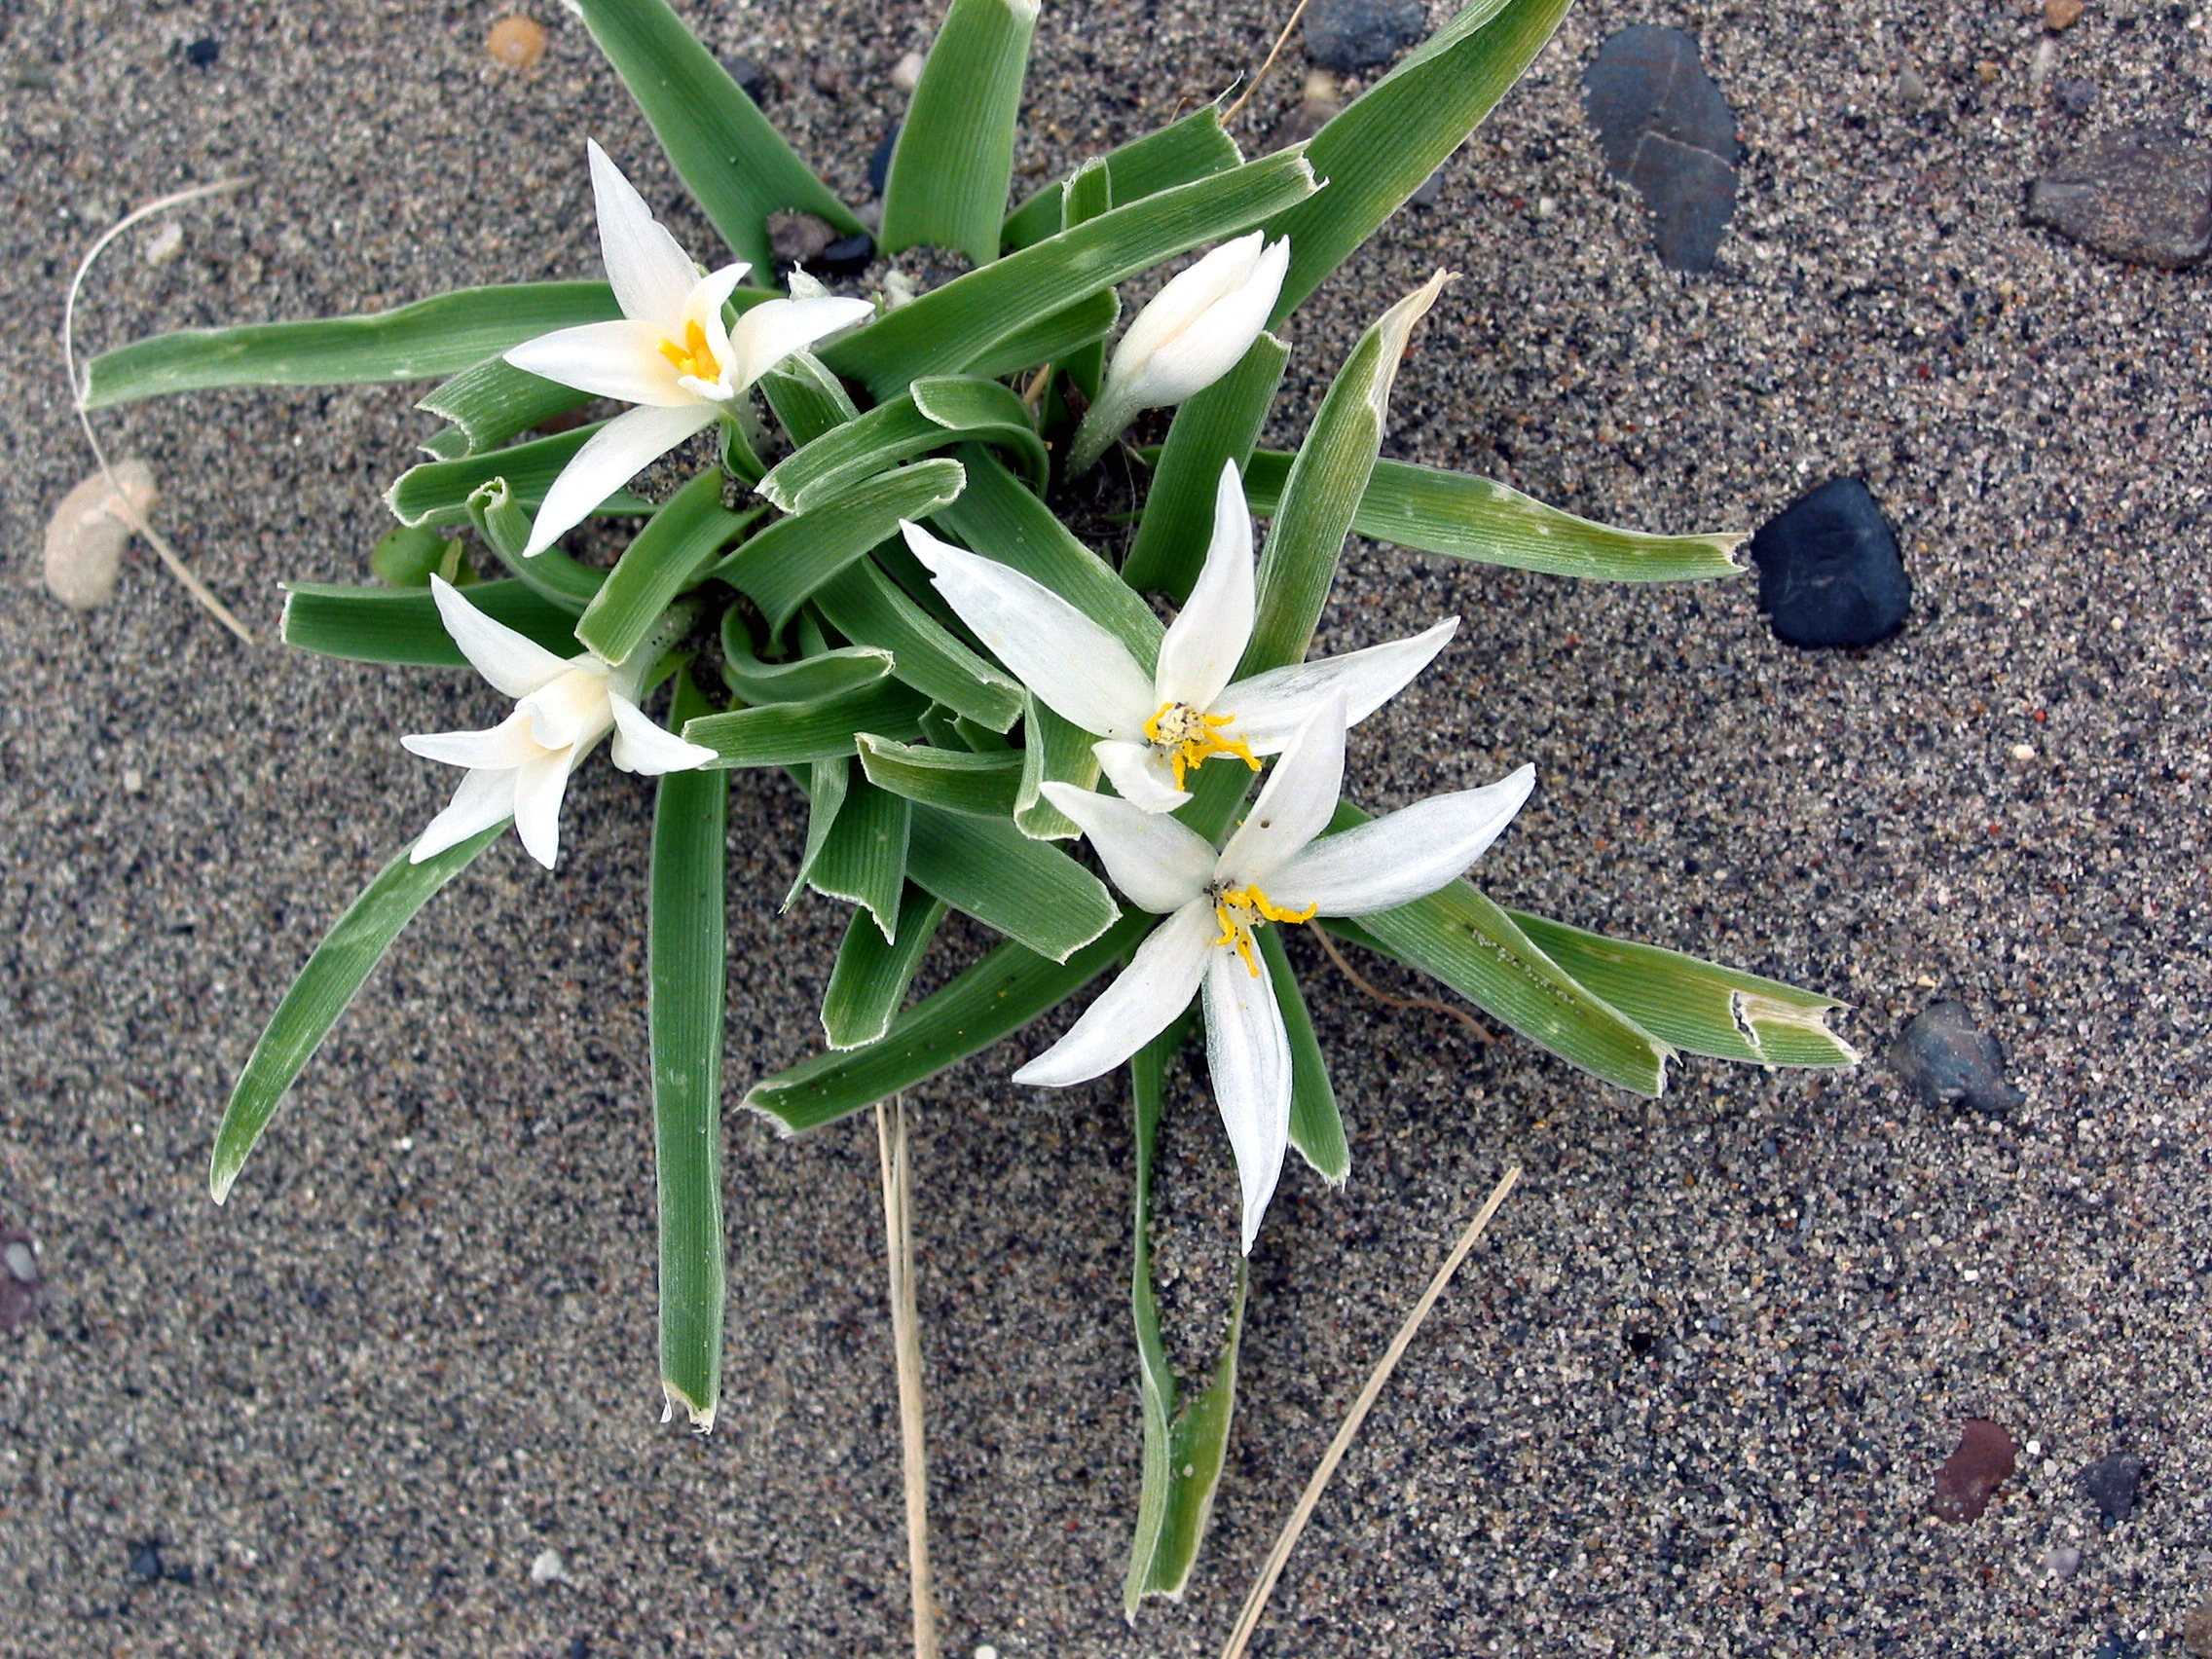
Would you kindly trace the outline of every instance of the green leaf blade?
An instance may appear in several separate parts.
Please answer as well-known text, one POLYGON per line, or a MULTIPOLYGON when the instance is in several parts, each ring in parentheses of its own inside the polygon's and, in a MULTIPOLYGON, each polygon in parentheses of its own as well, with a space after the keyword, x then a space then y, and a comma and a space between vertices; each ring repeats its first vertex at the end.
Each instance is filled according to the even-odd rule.
MULTIPOLYGON (((427 589, 399 589, 333 584, 288 583, 280 635, 288 645, 317 654, 357 661, 460 668, 471 666, 445 628, 427 589)), ((573 612, 551 603, 520 580, 501 580, 474 584, 465 590, 469 602, 490 616, 562 656, 574 656, 573 612)))
POLYGON ((1053 844, 1025 837, 1011 823, 916 805, 907 873, 918 886, 1041 955, 1062 962, 1108 931, 1122 913, 1098 878, 1053 844))
POLYGON ((840 947, 820 1013, 827 1040, 831 1050, 848 1051, 879 1040, 886 1034, 945 912, 945 904, 909 884, 899 907, 895 942, 888 942, 871 917, 856 910, 840 947))
POLYGON ((575 623, 575 637, 610 664, 622 664, 652 632, 670 604, 704 575, 707 564, 764 509, 739 514, 722 507, 723 473, 713 467, 694 478, 658 510, 618 560, 575 623))
POLYGON ((970 816, 1004 820, 1013 814, 1018 797, 1023 756, 1013 751, 979 754, 936 747, 916 747, 867 733, 858 738, 858 756, 869 782, 908 800, 970 816))
MULTIPOLYGON (((1098 158, 1107 169, 1112 205, 1125 205, 1173 187, 1191 183, 1239 166, 1243 160, 1237 146, 1221 125, 1219 104, 1211 104, 1098 158)), ((1063 229, 1061 183, 1056 181, 1034 194, 1006 218, 1001 244, 1011 251, 1043 240, 1063 229)))
POLYGON ((752 597, 778 631, 816 590, 877 544, 897 535, 901 519, 920 520, 952 503, 962 492, 967 476, 959 461, 940 457, 896 469, 859 484, 808 512, 782 519, 756 535, 712 572, 752 597))
POLYGON ((900 130, 884 192, 881 246, 887 254, 922 244, 960 251, 977 267, 997 259, 1011 182, 1020 90, 1039 11, 1038 0, 952 0, 900 130))
POLYGON ((1283 1021, 1292 1059, 1292 1097, 1290 1143, 1330 1186, 1344 1187, 1349 1175, 1349 1153, 1343 1123, 1326 1065, 1298 979, 1292 970, 1278 928, 1261 928, 1255 934, 1283 1021))
POLYGON ((914 736, 927 700, 903 684, 887 678, 804 702, 773 704, 708 715, 686 721, 682 734, 688 741, 716 750, 720 768, 783 765, 852 757, 856 733, 872 732, 903 739, 914 736))

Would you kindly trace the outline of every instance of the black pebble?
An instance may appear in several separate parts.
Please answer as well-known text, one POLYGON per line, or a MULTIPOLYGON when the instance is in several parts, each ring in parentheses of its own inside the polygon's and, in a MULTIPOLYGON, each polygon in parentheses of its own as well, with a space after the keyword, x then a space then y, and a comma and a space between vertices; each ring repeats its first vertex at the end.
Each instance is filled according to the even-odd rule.
POLYGON ((1655 248, 1664 264, 1678 271, 1703 274, 1714 269, 1719 241, 1735 207, 1740 146, 1735 136, 1736 121, 1720 90, 1703 70, 1697 39, 1681 31, 1655 24, 1635 24, 1607 38, 1582 79, 1586 114, 1597 129, 1609 173, 1635 186, 1652 214, 1655 248))
POLYGON ((571 1640, 567 1649, 567 1659, 590 1659, 591 1648, 588 1639, 580 1636, 571 1640))
POLYGON ((867 169, 867 178, 871 192, 879 198, 884 192, 903 122, 895 121, 871 155, 867 169))
POLYGON ((143 1582, 159 1581, 164 1575, 164 1567, 157 1544, 149 1541, 135 1546, 129 1562, 128 1570, 130 1576, 143 1582))
POLYGON ((213 38, 204 38, 189 43, 184 50, 184 55, 187 61, 196 67, 206 68, 216 63, 220 55, 220 43, 213 38))
POLYGON ((2117 1630, 2107 1628, 2091 1655, 2091 1659, 2138 1659, 2140 1649, 2134 1641, 2117 1630))
POLYGON ((1976 1111, 2001 1116, 2018 1108, 2026 1096, 2004 1079, 2005 1051, 1996 1038, 1975 1028, 1967 1008, 1954 1000, 1935 1003, 1908 1022, 1889 1053, 1890 1064, 1928 1105, 1962 1103, 1976 1111))
POLYGON ((831 276, 860 275, 865 272, 873 259, 874 243, 868 234, 861 233, 831 243, 817 256, 805 263, 810 274, 831 276))
POLYGON ((740 56, 727 60, 724 66, 733 81, 756 104, 763 104, 775 93, 779 85, 773 76, 763 65, 749 57, 740 56))
POLYGON ((1770 615, 1775 635, 1788 645, 1808 647, 1868 646, 1898 632, 1908 614, 1912 591, 1894 532, 1867 488, 1861 480, 1845 478, 1825 483, 1761 527, 1752 537, 1750 551, 1759 572, 1758 605, 1770 615))
POLYGON ((2143 1458, 2132 1454, 2120 1453, 2105 1456, 2085 1467, 2079 1477, 2082 1488, 2097 1506, 2104 1525, 2108 1529, 2119 1525, 2128 1518, 2136 1501, 2139 1487, 2147 1466, 2143 1458))
POLYGON ((1311 0, 1303 24, 1306 55, 1313 61, 1330 70, 1346 73, 1382 64, 1427 33, 1427 8, 1422 0, 1311 0))

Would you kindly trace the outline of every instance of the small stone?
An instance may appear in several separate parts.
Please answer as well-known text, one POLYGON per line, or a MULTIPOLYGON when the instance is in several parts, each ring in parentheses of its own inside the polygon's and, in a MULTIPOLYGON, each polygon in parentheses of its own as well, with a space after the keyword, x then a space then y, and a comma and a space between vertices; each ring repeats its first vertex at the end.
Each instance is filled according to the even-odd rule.
POLYGON ((2129 128, 2104 134, 2033 183, 2026 217, 2115 260, 2173 269, 2194 265, 2212 251, 2212 151, 2174 131, 2129 128))
POLYGON ((184 49, 184 55, 188 63, 196 67, 206 68, 213 66, 220 57, 220 43, 211 37, 192 41, 184 49))
POLYGON ((2062 1581, 2070 1581, 2079 1571, 2082 1562, 2082 1551, 2072 1546, 2055 1546, 2046 1552, 2042 1564, 2044 1570, 2062 1581))
POLYGON ((871 193, 879 198, 885 190, 903 122, 895 120, 870 156, 866 175, 871 193))
POLYGON ((486 50, 494 59, 511 68, 526 69, 540 61, 546 48, 547 38, 544 28, 532 18, 510 14, 495 22, 487 36, 486 50))
POLYGON ((14 1223, 0 1221, 0 1335, 11 1334, 34 1318, 43 1304, 43 1277, 38 1263, 35 1242, 29 1233, 14 1223))
POLYGON ((1990 60, 1979 60, 1974 66, 1977 79, 1984 86, 1992 85, 1998 80, 2002 72, 2000 64, 1990 60))
POLYGON ((1894 531, 1865 485, 1856 478, 1837 478, 1818 487, 1761 527, 1751 538, 1751 555, 1759 572, 1758 606, 1769 614, 1774 632, 1785 644, 1804 647, 1868 646, 1895 634, 1905 622, 1912 593, 1894 531))
POLYGON ((891 73, 891 80, 895 89, 901 92, 911 93, 917 87, 926 64, 925 56, 919 52, 909 51, 899 59, 891 73))
POLYGON ((2057 46, 2054 37, 2046 34, 2039 39, 2031 57, 2028 79, 2028 101, 2033 104, 2041 102, 2048 77, 2057 60, 2057 46))
POLYGON ((744 93, 757 105, 767 102, 778 91, 778 84, 771 71, 757 61, 745 56, 727 59, 723 67, 744 93))
POLYGON ((1423 207, 1431 206, 1442 198, 1444 184, 1444 168, 1440 166, 1412 194, 1408 200, 1411 204, 1423 207))
POLYGON ((142 793, 144 786, 144 777, 142 772, 136 768, 126 768, 122 777, 123 788, 127 793, 135 794, 142 793))
POLYGON ((1909 64, 1899 71, 1895 84, 1895 95, 1899 103, 1908 109, 1918 109, 1926 105, 1929 94, 1928 83, 1916 67, 1909 64))
POLYGON ((1312 0, 1303 21, 1306 55, 1315 62, 1341 73, 1382 65, 1427 33, 1427 7, 1424 0, 1312 0))
POLYGON ((2184 1617, 2180 1631, 2185 1651, 2198 1659, 2212 1659, 2212 1591, 2208 1591, 2184 1617))
POLYGON ((1654 247, 1664 265, 1688 274, 1710 273, 1714 267, 1718 244, 1735 208, 1739 147, 1734 117, 1721 92, 1703 69, 1697 38, 1672 27, 1637 23, 1608 37, 1581 80, 1585 109, 1600 137, 1608 172, 1638 189, 1652 216, 1654 247))
POLYGON ((184 238, 183 226, 179 220, 167 219, 160 225, 146 243, 143 254, 146 265, 157 268, 171 263, 182 248, 184 238))
POLYGON ((112 470, 122 493, 120 500, 104 475, 96 471, 74 487, 55 510, 46 527, 44 550, 45 582, 51 594, 73 610, 91 610, 110 601, 118 581, 122 554, 132 531, 124 515, 126 502, 142 520, 159 498, 151 471, 145 461, 133 458, 119 461, 112 470))
POLYGON ((587 1638, 579 1636, 571 1640, 566 1652, 566 1659, 591 1659, 591 1646, 587 1638))
POLYGON ((2079 20, 2085 11, 2084 0, 2045 0, 2045 27, 2055 33, 2064 31, 2072 26, 2079 20))
POLYGON ((1342 90, 1337 77, 1324 68, 1309 71, 1302 91, 1301 101, 1281 118, 1263 142, 1262 153, 1271 153, 1309 139, 1343 110, 1342 90))
POLYGON ((2032 744, 2020 743, 2012 746, 2009 752, 2013 759, 2020 761, 2030 761, 2036 757, 2036 750, 2032 744))
POLYGON ((127 1569, 131 1578, 150 1583, 160 1580, 164 1575, 164 1567, 157 1542, 147 1541, 134 1546, 127 1569))
POLYGON ((772 251, 779 268, 810 263, 838 238, 834 228, 814 215, 793 211, 780 211, 770 215, 767 222, 772 251))
POLYGON ((2140 1649, 2138 1643, 2120 1631, 2108 1627, 2102 1634, 2095 1648, 2091 1652, 2090 1659, 2139 1659, 2140 1649))
POLYGON ((2136 1501, 2141 1481, 2147 1467, 2145 1459, 2133 1454, 2116 1453, 2096 1460, 2083 1469, 2079 1477, 2082 1488, 2096 1505, 2105 1528, 2110 1529, 2127 1521, 2136 1501))
POLYGON ((12 67, 11 78, 13 85, 21 90, 34 91, 51 91, 55 85, 54 75, 48 65, 26 58, 16 60, 12 67))
POLYGON ((572 1587, 574 1582, 569 1575, 562 1557, 557 1550, 549 1548, 538 1553, 530 1566, 529 1574, 532 1584, 541 1586, 558 1582, 572 1587))
POLYGON ((2026 1096, 2005 1080, 2005 1050, 1996 1038, 1976 1028, 1967 1008, 1956 1000, 1935 1002, 1907 1023, 1889 1052, 1889 1062, 1900 1078, 1929 1105, 1962 1104, 1992 1116, 2003 1116, 2020 1107, 2026 1096))
POLYGON ((825 60, 816 63, 812 69, 811 82, 816 92, 826 96, 841 96, 847 88, 842 73, 834 63, 825 60))
POLYGON ((2015 1445, 2008 1432, 1988 1419, 1971 1419, 1964 1421, 1961 1442, 1936 1475, 1930 1509, 1936 1519, 1949 1523, 1972 1522, 1979 1517, 2002 1483, 2013 1473, 2016 1460, 2015 1445))
POLYGON ((2074 78, 2061 78, 2052 85, 2051 99, 2064 113, 2073 116, 2083 116, 2094 105, 2099 93, 2099 89, 2095 82, 2074 78))
POLYGON ((858 276, 865 272, 875 256, 873 239, 863 233, 832 242, 816 257, 807 261, 807 269, 818 276, 858 276))

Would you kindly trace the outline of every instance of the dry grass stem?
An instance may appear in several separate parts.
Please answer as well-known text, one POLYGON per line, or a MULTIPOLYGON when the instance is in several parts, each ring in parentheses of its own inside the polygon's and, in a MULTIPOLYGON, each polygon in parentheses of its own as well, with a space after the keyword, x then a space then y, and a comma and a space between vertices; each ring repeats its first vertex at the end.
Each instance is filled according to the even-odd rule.
POLYGON ((1455 1274, 1519 1179, 1522 1167, 1510 1165, 1432 1279, 1375 1368, 1316 1467, 1252 1588, 1222 1654, 1222 1659, 1240 1659, 1291 1551, 1347 1448, 1410 1343, 1455 1274))
POLYGON ((1307 9, 1309 0, 1299 0, 1277 36, 1265 60, 1243 92, 1223 115, 1223 127, 1228 127, 1235 118, 1274 66, 1292 31, 1297 25, 1307 9))
POLYGON ((934 1585, 929 1550, 925 1406, 912 1249, 909 1141, 903 1095, 875 1105, 887 1245, 888 1289, 896 1356, 915 1659, 940 1659, 934 1585))
POLYGON ((1406 998, 1383 992, 1369 981, 1353 968, 1334 940, 1324 929, 1315 928, 1312 932, 1336 966, 1357 988, 1372 999, 1399 1008, 1429 1011, 1445 1014, 1460 1022, 1478 1042, 1488 1045, 1494 1041, 1493 1035, 1467 1014, 1439 1000, 1419 997, 1406 998))

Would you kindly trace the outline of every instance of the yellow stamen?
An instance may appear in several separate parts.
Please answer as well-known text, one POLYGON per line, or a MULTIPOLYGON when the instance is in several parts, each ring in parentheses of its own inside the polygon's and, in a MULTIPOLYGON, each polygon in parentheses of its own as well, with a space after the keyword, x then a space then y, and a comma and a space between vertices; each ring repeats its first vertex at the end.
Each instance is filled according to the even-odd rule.
POLYGON ((719 378, 719 368, 702 325, 697 319, 686 323, 684 341, 681 344, 671 338, 659 342, 658 350, 681 374, 704 380, 719 378))
POLYGON ((1174 773, 1175 787, 1182 790, 1187 770, 1217 755, 1228 755, 1242 759, 1252 771, 1260 771, 1262 763, 1252 753, 1245 739, 1225 736, 1222 731, 1235 717, 1203 715, 1187 704, 1168 702, 1143 724, 1146 738, 1158 748, 1171 751, 1167 757, 1174 773))
POLYGON ((1254 978, 1261 976, 1253 948, 1252 927, 1262 919, 1282 924, 1300 924, 1311 920, 1318 906, 1311 903, 1301 911, 1291 911, 1275 904, 1256 884, 1240 888, 1219 890, 1215 893, 1213 908, 1223 933, 1213 942, 1217 945, 1233 945, 1254 978))

